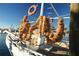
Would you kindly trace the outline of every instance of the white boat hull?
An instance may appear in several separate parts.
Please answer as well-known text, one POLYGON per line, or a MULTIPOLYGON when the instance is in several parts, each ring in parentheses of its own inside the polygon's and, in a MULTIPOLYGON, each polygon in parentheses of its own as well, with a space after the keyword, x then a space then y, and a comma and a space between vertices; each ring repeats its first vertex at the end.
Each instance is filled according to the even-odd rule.
POLYGON ((6 37, 6 44, 8 48, 11 55, 16 56, 34 56, 34 55, 37 56, 41 56, 43 55, 37 52, 27 48, 28 47, 24 48, 20 47, 22 46, 15 46, 12 42, 8 34, 6 37), (33 54, 33 55, 32 55, 32 54, 33 54))

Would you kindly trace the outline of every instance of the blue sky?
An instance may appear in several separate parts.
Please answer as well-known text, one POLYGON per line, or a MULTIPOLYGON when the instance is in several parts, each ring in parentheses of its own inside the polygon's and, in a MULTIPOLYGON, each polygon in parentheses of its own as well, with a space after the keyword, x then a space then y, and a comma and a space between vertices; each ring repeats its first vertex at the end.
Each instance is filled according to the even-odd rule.
MULTIPOLYGON (((26 15, 27 17, 28 13, 27 15, 28 9, 29 7, 34 4, 38 5, 36 14, 35 14, 32 16, 28 16, 29 21, 31 22, 35 21, 38 17, 40 13, 40 8, 41 4, 33 3, 19 3, 15 4, 15 3, 10 4, 12 3, 9 3, 5 4, 0 4, 0 28, 6 28, 11 26, 12 24, 14 28, 20 27, 19 26, 22 20, 24 15, 26 15)), ((69 5, 70 4, 66 4, 62 3, 64 4, 60 3, 55 3, 53 4, 55 8, 60 16, 66 15, 66 17, 69 17, 70 14, 69 5)), ((47 3, 45 4, 44 5, 44 11, 43 15, 45 16, 49 16, 53 18, 56 17, 57 17, 55 13, 51 7, 51 5, 47 3)), ((64 19, 65 25, 65 27, 69 28, 69 24, 70 20, 71 19, 68 18, 64 19)), ((54 19, 53 24, 54 27, 57 27, 57 19, 54 19)))

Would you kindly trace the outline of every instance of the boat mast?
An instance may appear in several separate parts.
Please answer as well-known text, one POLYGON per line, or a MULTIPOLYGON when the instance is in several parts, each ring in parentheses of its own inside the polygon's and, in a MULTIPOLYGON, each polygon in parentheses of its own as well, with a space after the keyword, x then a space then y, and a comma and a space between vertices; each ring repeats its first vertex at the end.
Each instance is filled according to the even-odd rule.
POLYGON ((45 3, 41 3, 40 15, 41 16, 43 16, 44 4, 45 3))

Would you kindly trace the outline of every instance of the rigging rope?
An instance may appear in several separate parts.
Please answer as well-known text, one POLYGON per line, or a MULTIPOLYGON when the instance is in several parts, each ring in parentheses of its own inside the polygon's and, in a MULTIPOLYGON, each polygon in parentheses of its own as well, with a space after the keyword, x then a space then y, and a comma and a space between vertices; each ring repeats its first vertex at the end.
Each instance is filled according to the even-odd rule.
POLYGON ((59 16, 59 15, 52 3, 50 4, 52 8, 57 16, 58 18, 59 16))

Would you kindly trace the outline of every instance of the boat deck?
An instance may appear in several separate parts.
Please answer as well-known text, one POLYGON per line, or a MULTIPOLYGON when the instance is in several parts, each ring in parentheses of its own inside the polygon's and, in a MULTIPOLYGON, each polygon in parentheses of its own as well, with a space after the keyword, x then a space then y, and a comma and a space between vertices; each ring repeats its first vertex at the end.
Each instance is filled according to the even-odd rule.
POLYGON ((39 49, 36 51, 47 56, 68 56, 69 54, 69 49, 63 48, 62 47, 58 47, 54 46, 50 51, 48 51, 41 49, 39 49))

